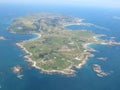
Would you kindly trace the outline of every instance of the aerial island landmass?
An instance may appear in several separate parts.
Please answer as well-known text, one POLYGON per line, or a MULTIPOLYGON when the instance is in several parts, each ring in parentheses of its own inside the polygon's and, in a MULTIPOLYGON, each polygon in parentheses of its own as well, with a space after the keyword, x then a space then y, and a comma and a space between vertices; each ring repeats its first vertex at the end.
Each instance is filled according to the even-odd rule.
POLYGON ((83 19, 71 17, 58 14, 46 13, 40 13, 36 14, 32 14, 20 17, 13 19, 13 24, 8 28, 11 32, 23 34, 38 34, 38 38, 32 39, 17 43, 17 45, 21 47, 27 54, 25 57, 28 61, 32 63, 32 67, 33 66, 39 69, 43 72, 48 73, 59 73, 69 75, 71 75, 75 73, 75 71, 73 68, 73 67, 77 68, 81 68, 86 62, 86 61, 88 58, 94 56, 89 52, 95 50, 91 48, 87 45, 94 44, 106 44, 111 45, 116 44, 120 44, 120 43, 109 41, 103 40, 96 38, 101 36, 103 35, 98 35, 92 32, 93 31, 83 30, 71 30, 64 27, 67 25, 76 25, 84 22, 81 20, 83 19))

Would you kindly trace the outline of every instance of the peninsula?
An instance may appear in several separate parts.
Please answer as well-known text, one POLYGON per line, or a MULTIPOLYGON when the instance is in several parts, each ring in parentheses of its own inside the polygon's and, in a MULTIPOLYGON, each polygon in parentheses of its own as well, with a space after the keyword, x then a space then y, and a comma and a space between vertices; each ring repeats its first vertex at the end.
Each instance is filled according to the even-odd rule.
POLYGON ((92 56, 93 56, 89 51, 94 50, 91 48, 87 46, 90 44, 112 44, 112 42, 109 43, 108 41, 100 40, 94 37, 98 37, 100 35, 97 35, 90 31, 86 30, 70 30, 64 27, 64 26, 68 25, 77 24, 83 23, 82 19, 66 16, 58 14, 44 13, 40 13, 38 14, 33 14, 20 17, 13 19, 13 24, 8 28, 11 32, 23 34, 38 34, 40 37, 18 43, 16 44, 21 47, 27 54, 25 57, 28 61, 32 63, 32 67, 33 66, 39 69, 43 72, 50 73, 58 73, 70 75, 75 73, 75 71, 73 68, 73 67, 77 68, 81 68, 81 66, 85 64, 87 59, 92 56))

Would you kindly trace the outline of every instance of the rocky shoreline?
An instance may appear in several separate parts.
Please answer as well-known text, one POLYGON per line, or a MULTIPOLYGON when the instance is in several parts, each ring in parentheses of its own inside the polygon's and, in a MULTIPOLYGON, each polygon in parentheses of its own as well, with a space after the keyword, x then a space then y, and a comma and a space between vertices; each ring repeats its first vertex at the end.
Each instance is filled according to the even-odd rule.
MULTIPOLYGON (((20 43, 16 43, 16 45, 20 47, 23 51, 25 51, 27 55, 25 56, 24 56, 26 60, 32 64, 32 67, 34 67, 40 70, 41 70, 41 72, 50 74, 53 73, 59 73, 67 75, 74 75, 75 74, 75 70, 72 69, 73 67, 80 68, 78 69, 82 68, 83 65, 86 64, 87 61, 89 57, 93 57, 94 55, 90 53, 91 51, 94 52, 97 50, 93 50, 95 49, 89 47, 89 45, 93 44, 95 43, 87 43, 83 44, 84 49, 85 48, 84 52, 86 55, 86 57, 82 60, 80 61, 82 61, 79 65, 75 66, 72 66, 72 65, 66 69, 62 70, 63 71, 59 70, 45 70, 41 68, 38 66, 37 67, 37 63, 29 57, 33 56, 31 55, 33 54, 29 52, 22 44, 23 42, 27 42, 25 41, 24 41, 20 43)), ((98 66, 94 65, 94 71, 98 73, 99 76, 103 76, 106 75, 106 74, 102 72, 98 66), (98 68, 95 68, 96 67, 98 68)), ((115 45, 113 44, 117 45, 115 44, 119 45, 119 43, 115 42, 111 44, 107 43, 109 42, 104 43, 104 42, 100 44, 111 45, 115 45)), ((34 33, 38 35, 38 37, 33 39, 29 39, 32 40, 39 39, 41 36, 39 33, 34 33)), ((97 39, 99 38, 96 38, 101 36, 93 36, 94 39, 98 41, 97 39)))
MULTIPOLYGON (((27 55, 24 56, 25 59, 32 64, 32 67, 36 67, 34 68, 41 70, 41 72, 49 74, 56 73, 58 73, 70 76, 75 74, 75 70, 72 69, 73 67, 80 68, 78 69, 82 68, 83 65, 86 64, 87 61, 89 57, 91 57, 95 56, 88 51, 96 51, 88 46, 92 43, 88 43, 84 44, 83 45, 85 49, 84 52, 86 55, 86 57, 82 60, 80 61, 82 61, 79 65, 75 66, 72 66, 72 65, 66 69, 62 70, 52 70, 48 71, 50 70, 45 70, 41 68, 38 66, 37 67, 37 63, 33 60, 31 59, 32 53, 29 52, 23 45, 24 42, 27 42, 25 41, 18 43, 15 44, 22 49, 27 55)), ((42 36, 38 33, 37 33, 38 37, 33 39, 29 39, 32 40, 38 39, 42 36)))
POLYGON ((93 69, 95 73, 96 71, 97 75, 97 76, 102 77, 107 76, 109 73, 104 72, 101 68, 101 66, 97 64, 93 64, 93 69))

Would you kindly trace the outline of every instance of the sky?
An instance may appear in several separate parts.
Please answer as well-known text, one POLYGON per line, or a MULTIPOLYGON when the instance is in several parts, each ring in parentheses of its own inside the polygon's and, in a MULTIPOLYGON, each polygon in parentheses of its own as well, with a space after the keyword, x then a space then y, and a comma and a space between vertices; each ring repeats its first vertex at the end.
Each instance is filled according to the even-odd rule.
POLYGON ((80 6, 91 6, 95 7, 93 6, 98 7, 107 7, 120 8, 120 0, 0 0, 0 3, 14 3, 29 4, 41 4, 46 5, 44 4, 48 5, 46 4, 54 5, 52 4, 57 5, 59 4, 60 5, 65 5, 80 6))

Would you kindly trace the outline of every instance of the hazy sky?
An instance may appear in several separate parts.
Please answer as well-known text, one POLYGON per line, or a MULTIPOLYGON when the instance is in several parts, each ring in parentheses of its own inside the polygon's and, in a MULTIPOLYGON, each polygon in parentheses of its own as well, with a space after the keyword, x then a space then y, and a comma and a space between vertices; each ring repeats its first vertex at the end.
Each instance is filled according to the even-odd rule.
POLYGON ((0 0, 0 3, 18 3, 29 4, 33 3, 31 4, 37 4, 35 3, 40 4, 52 4, 67 5, 71 5, 75 6, 73 5, 80 6, 91 6, 106 7, 119 7, 120 9, 120 0, 0 0))

